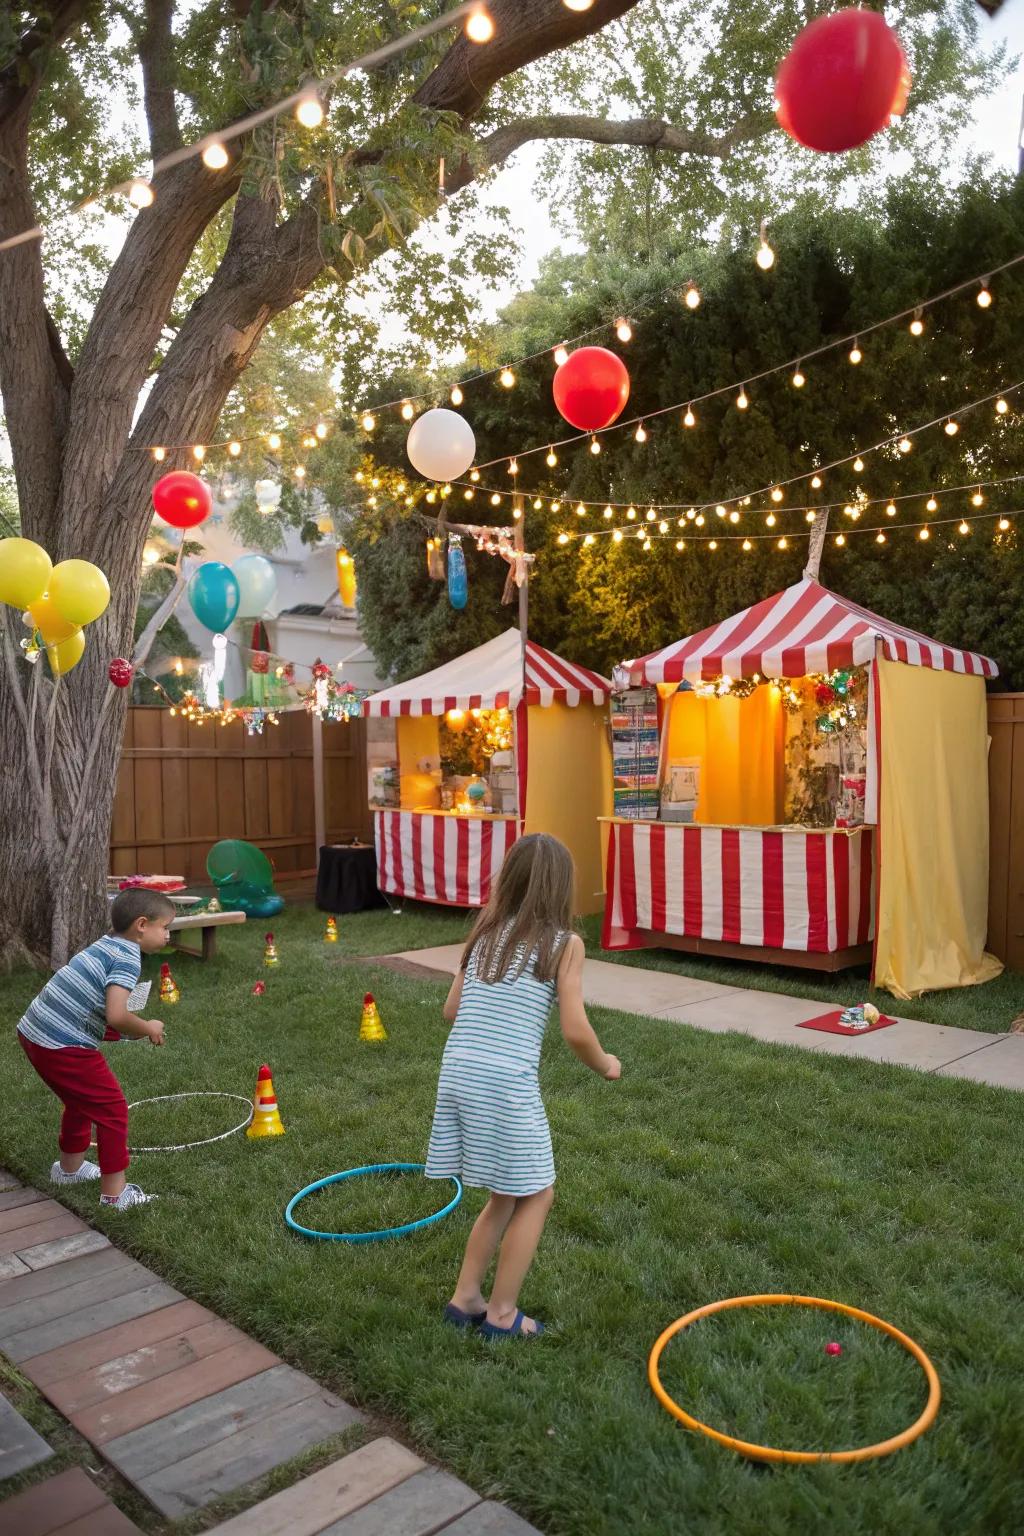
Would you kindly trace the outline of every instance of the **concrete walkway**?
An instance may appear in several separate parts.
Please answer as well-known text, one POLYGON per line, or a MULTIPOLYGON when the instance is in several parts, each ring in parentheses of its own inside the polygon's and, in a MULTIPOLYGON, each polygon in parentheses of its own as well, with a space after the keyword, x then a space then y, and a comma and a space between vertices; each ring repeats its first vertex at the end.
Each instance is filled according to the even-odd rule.
MULTIPOLYGON (((209 1310, 187 1299, 52 1199, 0 1172, 0 1351, 168 1521, 185 1518, 357 1425, 370 1432, 369 1442, 214 1528, 222 1536, 537 1536, 534 1527, 384 1435, 375 1436, 363 1415, 209 1310)), ((17 1536, 131 1536, 139 1529, 76 1468, 25 1489, 0 1505, 0 1532, 17 1536)), ((1 1399, 0 1434, 13 1444, 14 1411, 1 1399)), ((23 1423, 32 1441, 33 1461, 50 1449, 23 1423)))
MULTIPOLYGON (((843 1036, 802 1029, 797 1026, 830 1010, 828 1004, 813 1000, 707 982, 681 975, 587 958, 584 964, 584 1000, 590 1005, 679 1022, 717 1033, 735 1031, 769 1043, 790 1045, 817 1052, 910 1067, 941 1076, 963 1078, 1024 1092, 1024 1035, 987 1033, 899 1018, 893 1026, 857 1036, 843 1036)), ((461 944, 410 951, 388 958, 447 976, 456 974, 461 954, 461 944)), ((852 983, 851 1002, 856 1000, 852 983)))

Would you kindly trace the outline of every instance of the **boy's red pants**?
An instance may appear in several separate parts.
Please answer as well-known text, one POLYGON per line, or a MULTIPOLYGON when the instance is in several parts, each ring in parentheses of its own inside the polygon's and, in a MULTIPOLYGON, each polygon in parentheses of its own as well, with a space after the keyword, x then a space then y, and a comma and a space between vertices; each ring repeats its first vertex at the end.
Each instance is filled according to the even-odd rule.
POLYGON ((99 1049, 73 1046, 55 1049, 42 1048, 19 1033, 18 1038, 36 1072, 64 1104, 59 1141, 60 1150, 67 1153, 87 1152, 92 1138, 92 1125, 96 1127, 99 1166, 102 1174, 116 1174, 126 1169, 130 1162, 127 1144, 128 1108, 122 1089, 99 1049))

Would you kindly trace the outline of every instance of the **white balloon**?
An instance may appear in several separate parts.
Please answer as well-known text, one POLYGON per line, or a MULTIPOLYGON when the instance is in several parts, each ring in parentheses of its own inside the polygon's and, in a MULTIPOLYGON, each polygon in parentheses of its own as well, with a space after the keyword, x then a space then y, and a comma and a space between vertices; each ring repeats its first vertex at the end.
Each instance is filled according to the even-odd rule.
POLYGON ((472 464, 476 447, 474 434, 468 422, 456 412, 441 407, 424 412, 413 424, 407 438, 406 451, 412 465, 423 477, 437 481, 449 481, 459 478, 472 464))
POLYGON ((232 569, 239 586, 239 616, 257 618, 263 615, 272 602, 276 593, 276 575, 273 565, 264 555, 248 554, 236 560, 232 569))

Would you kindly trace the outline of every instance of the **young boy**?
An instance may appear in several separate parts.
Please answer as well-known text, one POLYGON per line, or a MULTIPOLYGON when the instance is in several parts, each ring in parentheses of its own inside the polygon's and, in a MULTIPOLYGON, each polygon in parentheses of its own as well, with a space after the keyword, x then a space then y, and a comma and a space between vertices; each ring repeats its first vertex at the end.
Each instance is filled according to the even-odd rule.
POLYGON ((139 981, 141 953, 152 954, 167 946, 175 908, 167 898, 155 892, 136 888, 120 893, 111 906, 112 933, 89 945, 56 973, 29 1006, 18 1025, 19 1040, 36 1072, 64 1103, 59 1142, 61 1155, 51 1168, 51 1182, 62 1185, 100 1179, 100 1205, 126 1210, 154 1199, 135 1184, 126 1182, 128 1113, 124 1093, 98 1047, 103 1038, 148 1038, 153 1045, 164 1045, 164 1026, 159 1020, 144 1020, 127 1010, 128 997, 139 981), (99 1166, 85 1160, 95 1123, 99 1166))

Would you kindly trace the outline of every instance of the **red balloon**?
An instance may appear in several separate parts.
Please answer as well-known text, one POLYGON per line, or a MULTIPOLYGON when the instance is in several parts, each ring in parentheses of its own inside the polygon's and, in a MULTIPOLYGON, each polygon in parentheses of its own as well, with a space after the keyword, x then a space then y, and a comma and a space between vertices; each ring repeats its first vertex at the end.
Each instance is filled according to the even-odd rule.
POLYGON ((109 664, 108 673, 109 680, 115 687, 126 688, 131 684, 133 676, 133 668, 130 662, 123 658, 113 658, 109 664))
POLYGON ((791 50, 780 65, 776 81, 777 118, 782 128, 798 142, 819 152, 836 153, 859 147, 888 126, 891 117, 903 114, 911 84, 908 63, 896 35, 877 11, 849 8, 813 21, 799 33, 791 50))
POLYGON ((626 367, 617 355, 605 348, 589 346, 576 349, 556 371, 553 382, 554 401, 559 412, 570 424, 584 431, 599 431, 611 425, 623 411, 629 397, 630 381, 626 367))
POLYGON ((212 496, 208 485, 196 475, 187 471, 173 471, 162 476, 153 486, 152 499, 155 512, 170 525, 180 529, 186 529, 200 524, 212 511, 212 496))

